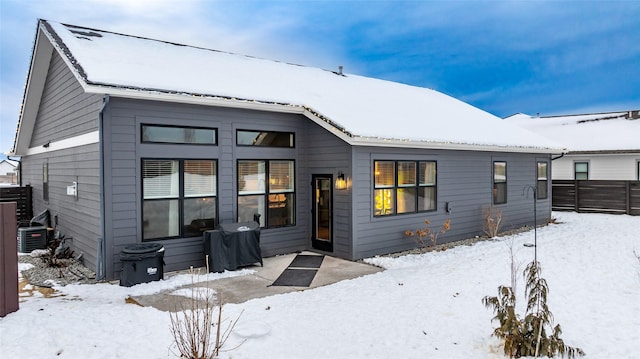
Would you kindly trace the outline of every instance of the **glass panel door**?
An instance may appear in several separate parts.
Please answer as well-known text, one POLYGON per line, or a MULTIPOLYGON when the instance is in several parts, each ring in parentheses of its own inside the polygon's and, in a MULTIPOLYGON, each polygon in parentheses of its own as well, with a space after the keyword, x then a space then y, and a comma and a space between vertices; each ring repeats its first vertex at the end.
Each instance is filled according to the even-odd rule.
POLYGON ((313 183, 313 204, 312 209, 313 223, 312 246, 317 249, 330 252, 333 251, 332 234, 332 184, 333 180, 331 175, 313 175, 312 185, 313 183))

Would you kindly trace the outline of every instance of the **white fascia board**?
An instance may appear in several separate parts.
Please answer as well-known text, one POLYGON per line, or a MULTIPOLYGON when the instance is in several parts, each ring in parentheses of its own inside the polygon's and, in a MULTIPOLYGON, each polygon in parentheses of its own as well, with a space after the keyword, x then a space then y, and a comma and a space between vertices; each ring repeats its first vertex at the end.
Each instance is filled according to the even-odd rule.
POLYGON ((46 33, 40 25, 36 37, 33 55, 24 95, 19 121, 16 139, 13 154, 21 156, 25 154, 29 147, 45 84, 51 58, 53 54, 53 47, 51 41, 47 36, 42 36, 46 33))
POLYGON ((308 109, 304 109, 303 115, 342 140, 351 145, 353 145, 352 140, 353 142, 353 136, 346 131, 337 127, 329 122, 329 121, 324 119, 318 115, 312 110, 308 109))
POLYGON ((556 148, 548 148, 508 146, 473 144, 456 143, 450 142, 439 142, 419 141, 364 137, 355 136, 351 141, 351 144, 357 146, 364 146, 405 148, 428 149, 471 151, 500 152, 526 153, 545 154, 561 154, 567 150, 556 148))
POLYGON ((167 93, 158 91, 122 88, 89 84, 81 82, 85 93, 108 95, 112 97, 119 97, 133 99, 158 101, 199 105, 245 109, 271 112, 290 113, 302 114, 304 111, 304 107, 291 104, 273 103, 231 98, 226 98, 219 96, 212 96, 183 93, 167 93))
POLYGON ((100 140, 99 131, 94 131, 92 132, 64 139, 57 141, 49 142, 47 147, 43 146, 32 147, 25 151, 25 156, 32 155, 67 149, 93 144, 99 143, 100 140))

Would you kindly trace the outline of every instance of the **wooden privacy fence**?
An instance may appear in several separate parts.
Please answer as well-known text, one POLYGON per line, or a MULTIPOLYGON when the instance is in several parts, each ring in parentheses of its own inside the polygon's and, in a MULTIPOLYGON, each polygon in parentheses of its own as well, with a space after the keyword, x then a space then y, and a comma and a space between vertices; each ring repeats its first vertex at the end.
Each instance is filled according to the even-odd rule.
POLYGON ((585 212, 612 213, 635 215, 640 215, 640 181, 588 180, 552 180, 552 209, 560 211, 564 210, 568 211, 585 212))
POLYGON ((0 203, 9 202, 17 202, 17 209, 16 214, 18 222, 31 220, 33 218, 32 201, 32 186, 27 186, 23 187, 0 187, 0 203))

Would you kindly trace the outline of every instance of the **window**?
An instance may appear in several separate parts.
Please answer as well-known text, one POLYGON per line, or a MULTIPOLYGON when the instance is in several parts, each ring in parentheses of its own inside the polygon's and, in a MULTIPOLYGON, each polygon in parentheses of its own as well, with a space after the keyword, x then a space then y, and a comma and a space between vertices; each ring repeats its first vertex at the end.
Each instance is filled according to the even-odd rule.
POLYGON ((503 204, 507 202, 507 173, 506 169, 507 165, 506 162, 494 162, 493 167, 493 204, 503 204))
POLYGON ((640 161, 638 161, 637 164, 637 180, 640 181, 640 161))
POLYGON ((575 162, 574 165, 574 176, 575 180, 588 180, 589 164, 588 162, 575 162))
POLYGON ((278 147, 293 148, 294 146, 294 133, 286 132, 279 132, 269 131, 271 132, 261 131, 239 130, 237 132, 237 145, 246 146, 278 147))
POLYGON ((436 162, 432 161, 374 161, 374 216, 383 216, 397 214, 431 211, 436 209, 436 162))
POLYGON ((216 129, 207 128, 187 127, 148 125, 142 124, 142 143, 163 143, 186 144, 217 145, 217 133, 216 129))
POLYGON ((256 214, 260 215, 260 227, 270 228, 295 225, 295 190, 294 161, 288 160, 239 160, 237 167, 238 191, 238 222, 252 221, 256 214))
POLYGON ((548 196, 548 162, 537 162, 537 199, 546 199, 548 196))
POLYGON ((214 228, 216 224, 217 170, 216 160, 142 159, 143 183, 143 240, 150 240, 162 238, 201 236, 203 232, 214 228))
POLYGON ((49 198, 48 176, 48 162, 44 162, 43 165, 43 201, 47 202, 48 204, 49 198))

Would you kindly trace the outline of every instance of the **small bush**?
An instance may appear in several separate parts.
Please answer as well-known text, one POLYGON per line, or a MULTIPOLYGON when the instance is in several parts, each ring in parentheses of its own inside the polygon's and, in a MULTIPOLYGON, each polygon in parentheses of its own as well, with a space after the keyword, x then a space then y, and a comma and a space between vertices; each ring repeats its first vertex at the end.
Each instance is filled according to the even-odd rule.
POLYGON ((502 226, 502 213, 500 209, 496 209, 492 207, 490 207, 483 210, 484 227, 484 231, 487 236, 491 238, 496 237, 500 231, 502 226))
POLYGON ((570 358, 585 355, 584 351, 580 348, 567 346, 560 337, 562 333, 560 325, 553 326, 553 316, 547 305, 547 295, 549 291, 546 280, 541 277, 539 263, 533 261, 525 269, 527 305, 524 319, 516 314, 516 296, 511 287, 503 286, 498 287, 498 296, 493 297, 487 296, 483 298, 483 304, 488 308, 492 309, 495 314, 494 320, 499 322, 499 326, 493 331, 493 335, 504 341, 504 353, 512 358, 519 358, 525 356, 543 356, 552 357, 558 354, 562 356, 566 355, 570 358))
MULTIPOLYGON (((204 292, 193 286, 192 279, 191 295, 186 305, 182 304, 175 313, 170 312, 170 330, 177 348, 176 356, 189 359, 208 359, 217 358, 232 332, 242 313, 234 320, 229 323, 226 329, 222 330, 222 318, 223 300, 221 296, 216 299, 215 293, 207 286, 208 291, 204 292), (215 327, 215 336, 212 340, 212 331, 215 327)), ((193 279, 196 273, 192 268, 191 273, 193 279)))
POLYGON ((422 229, 418 229, 414 231, 409 230, 405 231, 405 236, 412 237, 414 241, 424 248, 437 244, 437 239, 440 234, 443 234, 450 230, 451 226, 450 220, 448 219, 444 222, 440 230, 432 232, 429 226, 431 223, 429 219, 424 220, 426 227, 422 229))

